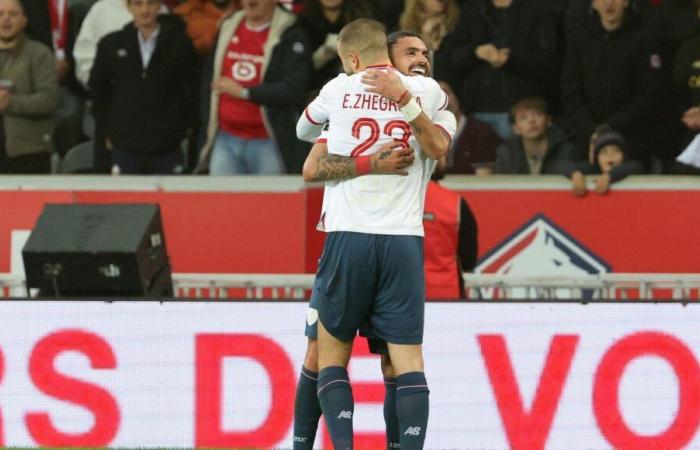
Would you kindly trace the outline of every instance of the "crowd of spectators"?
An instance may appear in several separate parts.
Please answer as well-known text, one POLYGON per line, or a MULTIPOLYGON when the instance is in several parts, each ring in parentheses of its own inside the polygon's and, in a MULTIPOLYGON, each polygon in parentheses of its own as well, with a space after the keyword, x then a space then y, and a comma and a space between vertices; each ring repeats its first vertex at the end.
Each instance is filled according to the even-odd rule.
POLYGON ((214 175, 299 173, 309 147, 295 138, 294 123, 323 84, 342 70, 336 51, 337 34, 346 23, 361 17, 375 17, 391 31, 400 29, 422 33, 431 50, 436 77, 448 94, 459 126, 448 161, 448 174, 558 174, 568 176, 579 194, 586 174, 608 174, 608 184, 632 173, 698 173, 675 160, 700 130, 700 0, 0 0, 0 173, 45 173, 62 169, 55 161, 89 141, 89 172, 138 174, 207 173, 214 175))

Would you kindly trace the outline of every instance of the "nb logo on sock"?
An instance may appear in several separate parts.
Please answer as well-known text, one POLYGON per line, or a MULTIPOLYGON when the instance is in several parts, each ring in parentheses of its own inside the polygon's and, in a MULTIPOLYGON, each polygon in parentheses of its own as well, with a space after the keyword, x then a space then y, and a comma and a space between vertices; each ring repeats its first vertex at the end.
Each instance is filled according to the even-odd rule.
POLYGON ((337 417, 337 419, 352 419, 352 412, 350 411, 344 410, 342 411, 341 411, 337 417))
POLYGON ((308 438, 304 437, 294 436, 293 439, 294 442, 306 443, 308 440, 308 438))
POLYGON ((404 433, 404 435, 417 436, 419 436, 421 431, 421 427, 415 426, 417 427, 408 427, 408 428, 404 433))

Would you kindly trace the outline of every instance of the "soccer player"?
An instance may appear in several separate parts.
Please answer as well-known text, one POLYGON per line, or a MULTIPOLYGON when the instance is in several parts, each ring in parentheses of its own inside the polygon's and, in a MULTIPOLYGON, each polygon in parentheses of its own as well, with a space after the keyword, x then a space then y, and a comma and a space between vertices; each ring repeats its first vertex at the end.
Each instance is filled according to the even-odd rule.
MULTIPOLYGON (((305 334, 309 338, 303 366, 296 392, 294 423, 294 450, 311 450, 313 446, 321 411, 316 392, 318 373, 317 334, 317 321, 318 295, 314 295, 311 302, 305 334)), ((390 34, 387 40, 390 58, 394 66, 404 75, 415 76, 425 76, 431 73, 429 54, 429 50, 421 36, 415 32, 401 31, 390 34)), ((304 177, 306 181, 334 181, 357 176, 353 157, 328 154, 326 136, 322 135, 313 147, 304 164, 304 177)), ((368 336, 370 351, 381 355, 381 366, 385 381, 384 415, 386 424, 387 449, 391 449, 399 447, 399 428, 396 416, 396 382, 385 342, 368 336)), ((413 164, 414 156, 413 149, 394 148, 394 143, 385 144, 375 153, 370 156, 372 173, 407 175, 406 169, 413 164)), ((435 119, 435 125, 430 124, 427 128, 435 132, 442 132, 441 127, 446 130, 455 128, 455 118, 449 111, 439 111, 435 119)), ((387 84, 379 93, 384 95, 403 85, 395 75, 391 85, 387 84)), ((389 72, 383 72, 382 76, 392 77, 389 72)))
POLYGON ((403 449, 423 448, 428 414, 428 390, 424 375, 421 348, 423 324, 424 292, 422 257, 422 210, 425 188, 436 159, 444 155, 450 140, 442 131, 434 132, 430 118, 447 104, 445 95, 435 81, 422 77, 409 78, 399 75, 404 87, 387 98, 374 94, 382 89, 382 71, 391 71, 383 27, 375 21, 362 19, 345 26, 339 37, 339 53, 348 76, 342 75, 328 83, 297 125, 297 136, 310 138, 327 119, 329 123, 328 147, 331 154, 355 157, 356 174, 369 173, 372 162, 371 156, 381 144, 396 139, 405 147, 417 148, 416 140, 422 145, 405 177, 380 175, 347 179, 326 186, 321 226, 329 233, 319 267, 314 295, 319 297, 318 349, 319 359, 318 396, 335 448, 341 449, 352 448, 352 399, 346 368, 354 336, 364 319, 370 317, 371 332, 388 343, 388 350, 397 378, 397 414, 400 427, 400 444, 403 449))

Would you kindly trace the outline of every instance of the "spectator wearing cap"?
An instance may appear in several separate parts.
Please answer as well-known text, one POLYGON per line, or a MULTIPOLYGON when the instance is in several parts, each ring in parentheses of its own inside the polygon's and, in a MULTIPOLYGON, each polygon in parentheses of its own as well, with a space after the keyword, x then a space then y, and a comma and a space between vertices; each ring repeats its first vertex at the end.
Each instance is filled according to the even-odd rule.
POLYGON ((569 36, 562 76, 562 99, 567 127, 576 139, 579 159, 585 159, 594 130, 603 123, 621 133, 629 142, 635 158, 648 162, 652 149, 650 144, 654 136, 655 115, 662 78, 662 62, 654 39, 645 30, 639 17, 628 9, 628 0, 593 0, 592 7, 595 13, 569 36))
POLYGON ((513 125, 514 136, 497 148, 496 155, 496 163, 495 172, 501 174, 528 174, 533 175, 554 174, 565 175, 570 172, 574 154, 574 146, 567 141, 564 133, 557 125, 553 124, 546 101, 538 96, 521 100, 511 107, 511 118, 513 125))
POLYGON ((595 193, 602 195, 607 193, 611 184, 621 180, 630 175, 643 173, 643 168, 641 162, 629 158, 630 150, 626 141, 622 135, 606 126, 596 129, 596 137, 593 146, 593 161, 589 163, 578 163, 571 173, 572 186, 574 194, 579 197, 585 196, 587 192, 586 175, 599 175, 595 182, 595 193))
POLYGON ((277 4, 277 0, 242 0, 242 9, 222 22, 215 52, 207 140, 202 150, 197 172, 209 171, 211 175, 300 173, 309 148, 308 144, 296 139, 296 122, 302 111, 311 68, 311 52, 307 33, 297 25, 296 16, 277 4))

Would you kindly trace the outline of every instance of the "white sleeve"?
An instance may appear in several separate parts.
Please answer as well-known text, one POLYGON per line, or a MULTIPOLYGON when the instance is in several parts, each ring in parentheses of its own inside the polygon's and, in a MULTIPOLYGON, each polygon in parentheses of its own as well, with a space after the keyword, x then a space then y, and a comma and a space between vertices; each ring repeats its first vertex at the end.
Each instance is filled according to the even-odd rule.
POLYGON ((438 110, 434 115, 432 119, 433 123, 437 126, 441 128, 449 137, 451 142, 452 141, 456 132, 457 125, 455 116, 452 112, 445 110, 438 110))
POLYGON ((442 89, 438 83, 433 79, 425 77, 422 77, 423 88, 425 93, 425 97, 421 106, 425 114, 432 119, 435 113, 446 109, 448 104, 448 98, 446 93, 442 89))
POLYGON ((75 73, 76 77, 84 87, 87 87, 91 70, 94 60, 99 37, 95 30, 96 20, 98 17, 100 8, 94 7, 90 9, 84 20, 81 27, 73 49, 73 55, 75 62, 75 73))
POLYGON ((309 142, 315 142, 320 135, 329 117, 329 102, 333 80, 330 80, 322 89, 319 94, 305 109, 302 115, 299 119, 296 128, 297 137, 301 140, 309 142))

